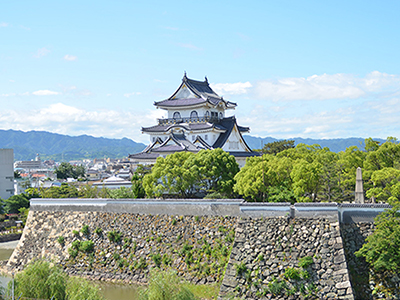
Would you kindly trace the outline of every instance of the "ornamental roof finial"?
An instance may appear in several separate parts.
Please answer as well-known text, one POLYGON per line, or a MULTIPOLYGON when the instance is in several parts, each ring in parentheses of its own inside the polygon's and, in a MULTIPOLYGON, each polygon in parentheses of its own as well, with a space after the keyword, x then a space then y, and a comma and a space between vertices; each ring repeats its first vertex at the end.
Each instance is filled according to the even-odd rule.
POLYGON ((205 78, 205 82, 208 83, 208 79, 206 75, 205 78))
POLYGON ((185 70, 184 73, 183 81, 186 81, 187 79, 187 74, 185 70))

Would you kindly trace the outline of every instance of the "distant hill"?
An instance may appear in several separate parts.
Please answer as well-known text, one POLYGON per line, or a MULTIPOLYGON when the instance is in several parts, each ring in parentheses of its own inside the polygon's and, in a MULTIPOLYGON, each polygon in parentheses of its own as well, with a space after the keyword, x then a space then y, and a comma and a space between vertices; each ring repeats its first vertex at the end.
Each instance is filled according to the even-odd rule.
POLYGON ((141 152, 145 148, 144 144, 135 142, 127 138, 117 139, 99 138, 86 135, 76 136, 70 136, 41 131, 31 131, 27 132, 12 130, 0 130, 0 148, 14 148, 14 160, 29 160, 34 159, 37 153, 39 154, 42 159, 53 159, 57 161, 67 161, 79 159, 89 159, 106 157, 115 158, 121 158, 126 157, 130 154, 141 152))
MULTIPOLYGON (((297 138, 291 138, 291 140, 295 140, 295 145, 302 143, 309 145, 317 144, 323 147, 328 147, 331 151, 336 152, 344 151, 347 148, 351 146, 356 146, 363 150, 365 145, 364 142, 365 138, 349 138, 327 139, 307 139, 301 138, 295 137, 297 138)), ((251 135, 244 135, 244 138, 249 147, 253 149, 259 149, 265 144, 283 139, 277 139, 270 137, 263 138, 250 136, 251 135)), ((382 143, 386 141, 383 139, 375 138, 373 139, 382 143)))

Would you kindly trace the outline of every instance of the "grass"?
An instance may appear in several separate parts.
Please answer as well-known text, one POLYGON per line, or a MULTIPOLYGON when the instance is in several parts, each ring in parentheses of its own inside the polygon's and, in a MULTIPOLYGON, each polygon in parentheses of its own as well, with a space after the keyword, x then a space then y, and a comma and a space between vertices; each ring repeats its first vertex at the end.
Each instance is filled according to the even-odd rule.
POLYGON ((186 288, 191 292, 192 292, 194 296, 201 299, 205 299, 209 300, 213 299, 217 299, 220 287, 220 283, 209 284, 205 285, 198 285, 190 283, 183 283, 182 285, 186 288))

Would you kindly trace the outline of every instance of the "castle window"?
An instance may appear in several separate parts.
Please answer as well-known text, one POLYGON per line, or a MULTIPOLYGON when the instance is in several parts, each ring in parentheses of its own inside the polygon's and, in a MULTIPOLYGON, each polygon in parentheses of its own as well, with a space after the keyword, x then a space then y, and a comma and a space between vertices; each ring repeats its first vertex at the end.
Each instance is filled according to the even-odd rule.
POLYGON ((181 117, 180 113, 178 112, 174 112, 173 117, 175 119, 180 119, 181 117))
POLYGON ((209 140, 208 139, 208 135, 206 133, 205 137, 205 141, 209 140))
POLYGON ((196 140, 195 139, 195 135, 192 135, 192 141, 196 140))
POLYGON ((209 118, 210 114, 210 112, 208 111, 206 111, 205 116, 207 118, 209 118))
POLYGON ((190 118, 198 118, 198 113, 196 111, 192 111, 190 115, 190 118))
POLYGON ((224 118, 223 117, 223 115, 221 111, 219 114, 220 119, 224 118))
POLYGON ((155 142, 156 138, 154 136, 153 139, 153 144, 155 142))

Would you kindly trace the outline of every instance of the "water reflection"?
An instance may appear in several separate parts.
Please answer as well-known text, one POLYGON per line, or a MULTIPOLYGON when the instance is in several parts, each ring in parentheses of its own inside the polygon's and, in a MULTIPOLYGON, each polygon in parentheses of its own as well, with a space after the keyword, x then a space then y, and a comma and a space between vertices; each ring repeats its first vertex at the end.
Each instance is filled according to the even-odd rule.
POLYGON ((107 300, 133 300, 138 299, 138 286, 134 285, 124 285, 108 283, 100 282, 99 284, 104 296, 107 300))

